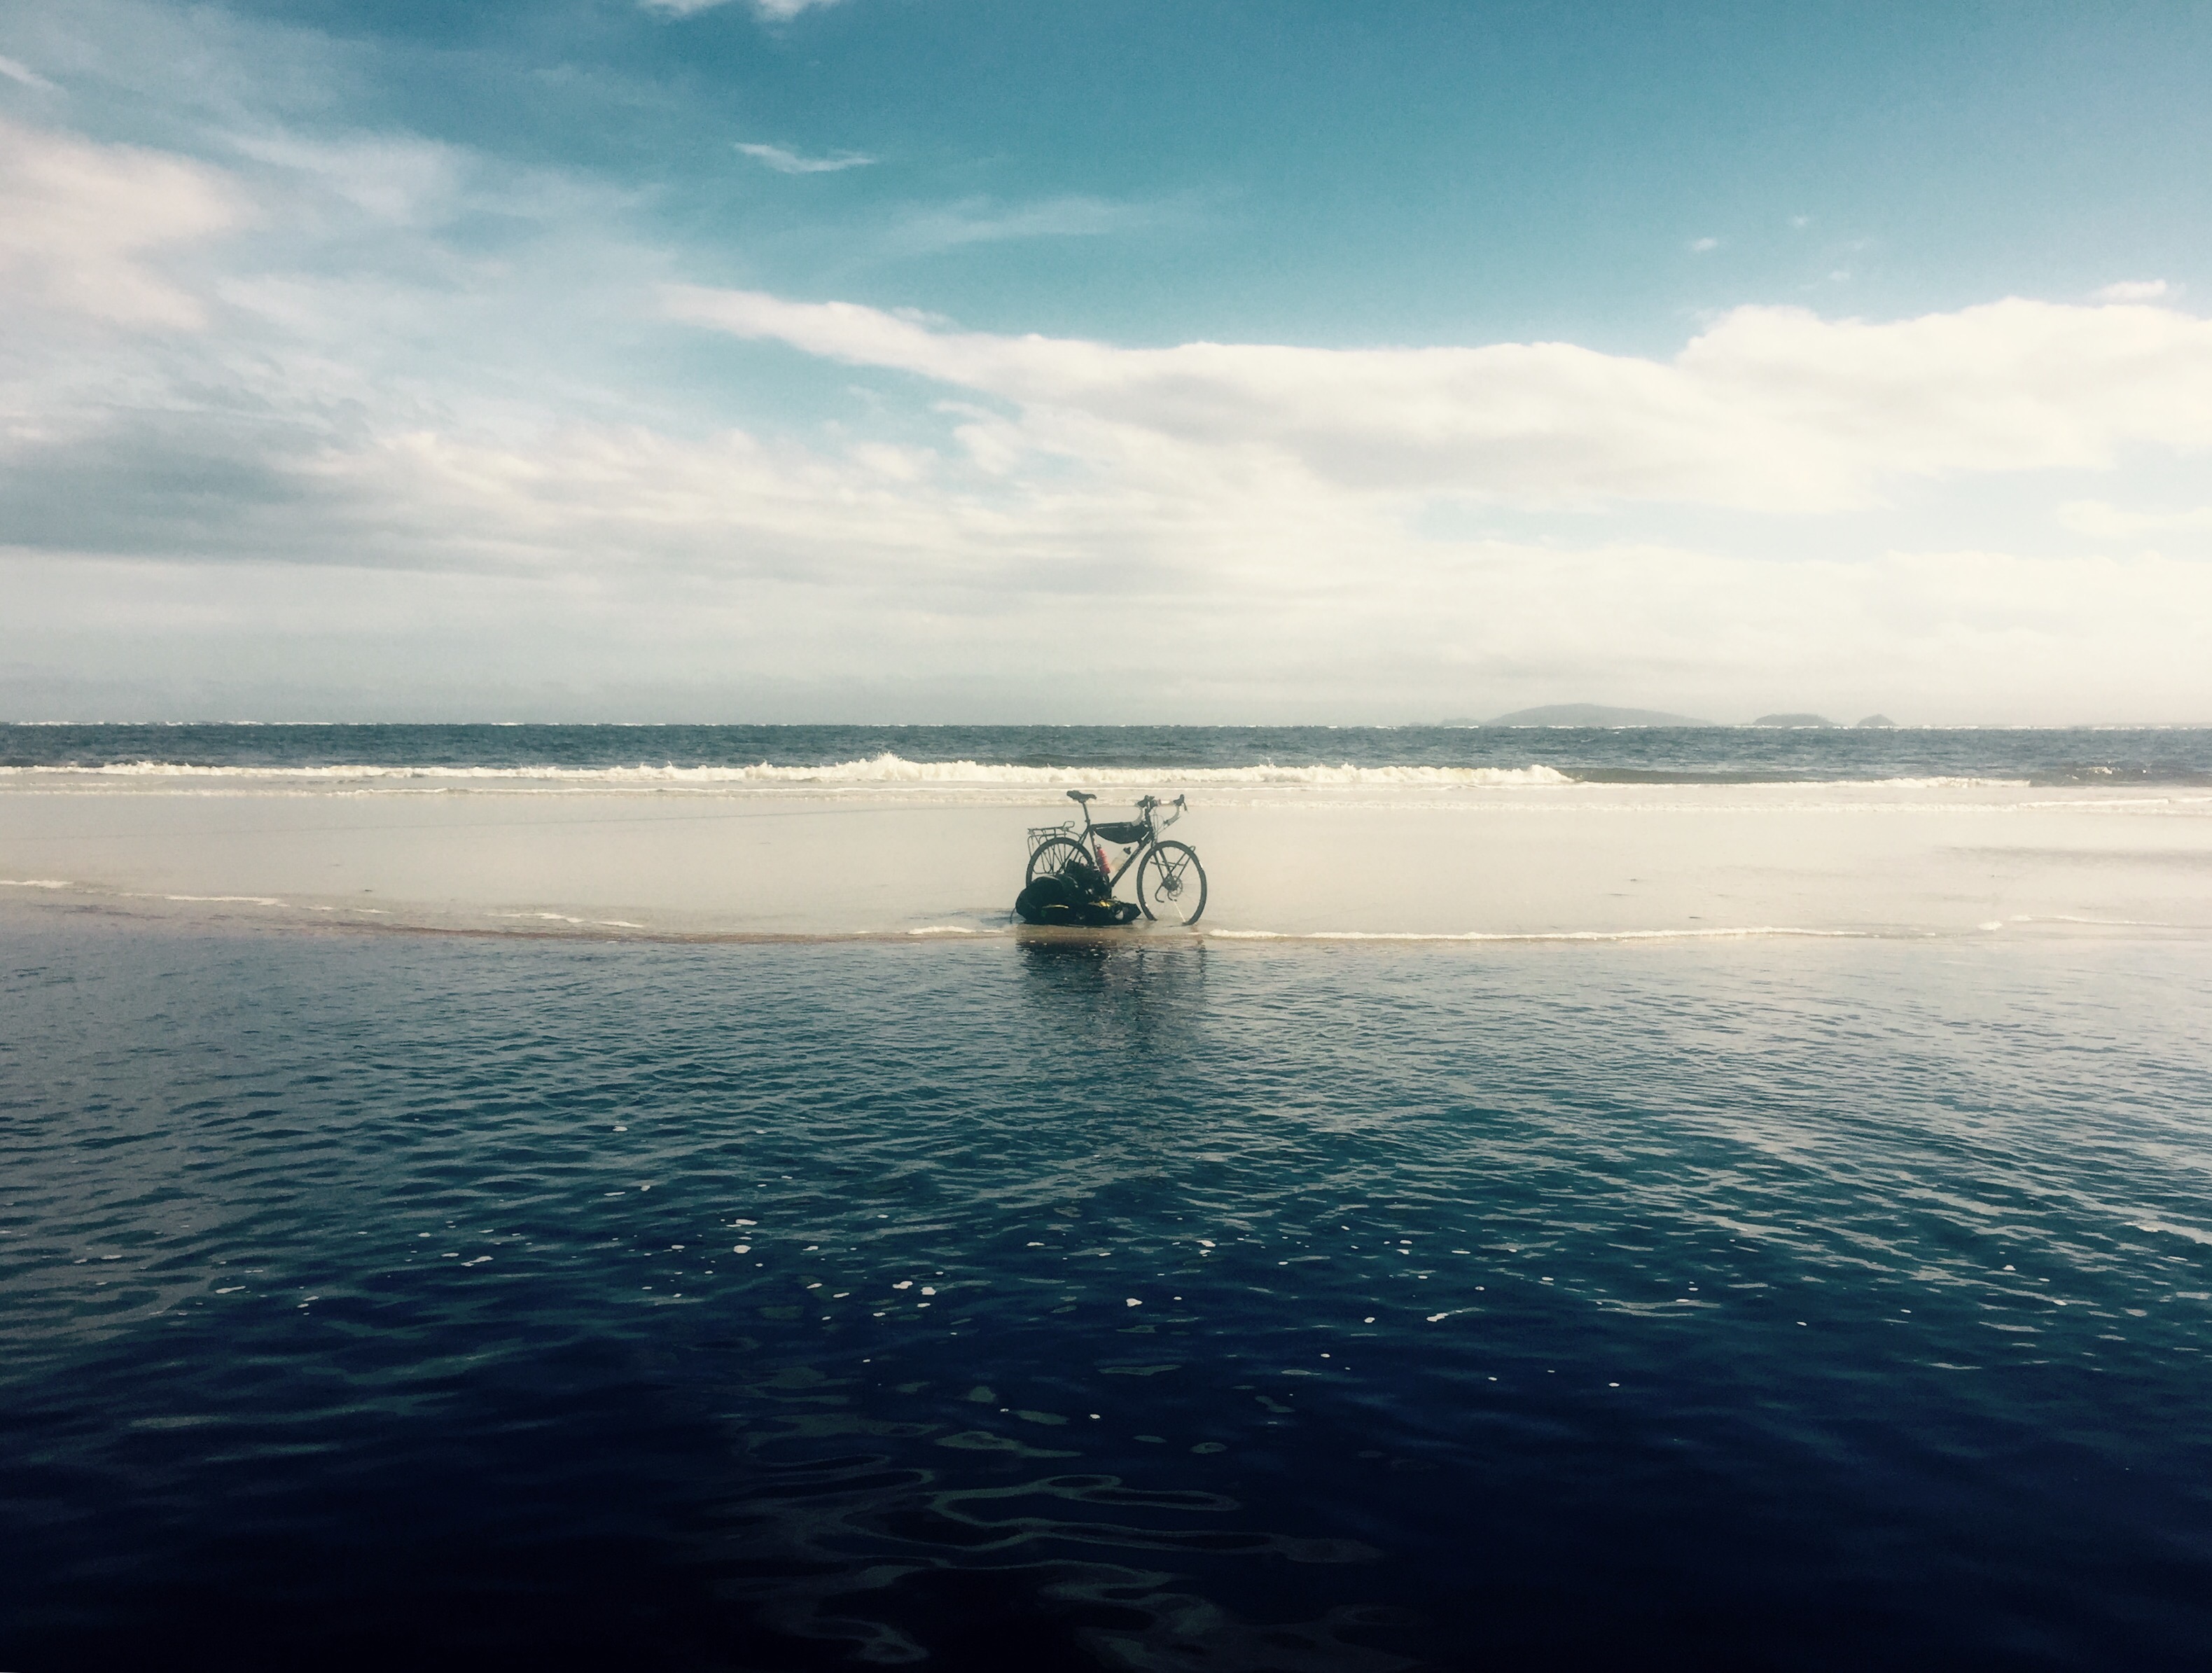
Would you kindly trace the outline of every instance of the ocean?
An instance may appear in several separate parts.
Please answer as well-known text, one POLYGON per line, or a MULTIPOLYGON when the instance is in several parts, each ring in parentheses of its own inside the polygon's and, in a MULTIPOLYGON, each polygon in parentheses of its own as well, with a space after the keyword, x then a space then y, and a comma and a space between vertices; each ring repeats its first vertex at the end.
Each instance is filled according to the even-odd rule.
POLYGON ((89 726, 0 724, 0 770, 71 768, 128 770, 581 773, 675 771, 698 775, 805 770, 818 781, 868 782, 931 764, 963 763, 996 770, 996 782, 1019 782, 1031 774, 1233 772, 1305 776, 1322 783, 1346 770, 1546 770, 1574 782, 1600 783, 1741 783, 1984 777, 2043 785, 2136 783, 2212 786, 2212 727, 1983 728, 1644 727, 1472 727, 645 726, 366 724, 89 726))
MULTIPOLYGON (((24 886, 0 891, 0 1668, 1231 1669, 1255 1673, 1608 1664, 1730 1668, 2194 1668, 2212 1640, 2212 1427, 2203 1413, 2212 1296, 2212 940, 2194 906, 2212 739, 2204 731, 1689 733, 1084 729, 46 727, 0 728, 0 870, 24 886), (1525 786, 1563 829, 1642 785, 1723 786, 1724 825, 1780 828, 1764 786, 1852 784, 1849 832, 1926 818, 1977 833, 2015 817, 2116 819, 2164 917, 1956 926, 1433 941, 1296 936, 746 936, 288 916, 258 904, 63 886, 105 832, 129 849, 180 795, 241 866, 279 866, 301 837, 236 821, 313 779, 315 819, 383 818, 383 773, 446 806, 513 800, 453 775, 742 771, 765 764, 865 833, 905 783, 1058 790, 1066 773, 1229 788, 1200 772, 1553 772, 1477 787, 1509 809, 1525 786), (41 849, 53 806, 116 819, 41 849), (2057 787, 2062 815, 2003 812, 2026 800, 1986 783, 2057 787), (1912 781, 1909 816, 1864 788, 1912 781)), ((1358 813, 1361 831, 1480 822, 1417 802, 1358 813)), ((1233 911, 1236 849, 1206 849, 1233 911)))

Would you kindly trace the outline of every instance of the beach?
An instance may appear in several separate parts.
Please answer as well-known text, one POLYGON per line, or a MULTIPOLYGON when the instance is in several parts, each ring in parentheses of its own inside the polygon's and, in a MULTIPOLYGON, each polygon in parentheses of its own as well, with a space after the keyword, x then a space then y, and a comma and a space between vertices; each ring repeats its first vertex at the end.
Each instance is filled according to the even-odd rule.
MULTIPOLYGON (((1006 933, 1031 830, 1075 814, 1051 772, 939 765, 928 779, 900 775, 906 763, 851 763, 775 782, 678 768, 495 772, 19 770, 0 776, 0 896, 152 916, 469 931, 741 937, 963 936, 1006 933)), ((1595 785, 1534 773, 1345 769, 1334 783, 1167 771, 1086 774, 1101 820, 1127 817, 1139 794, 1188 795, 1191 809, 1169 834, 1198 849, 1211 888, 1200 932, 1223 936, 1643 937, 1790 933, 1856 935, 2212 932, 2212 792, 2193 787, 2038 787, 2019 780, 1595 785)))

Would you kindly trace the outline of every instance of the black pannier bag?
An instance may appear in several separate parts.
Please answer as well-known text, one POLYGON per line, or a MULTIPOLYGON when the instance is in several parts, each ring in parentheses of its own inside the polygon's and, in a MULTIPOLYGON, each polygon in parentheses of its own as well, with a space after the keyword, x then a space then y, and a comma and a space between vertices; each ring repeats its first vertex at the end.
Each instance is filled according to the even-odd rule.
POLYGON ((1014 913, 1026 924, 1081 927, 1101 927, 1125 924, 1137 918, 1139 908, 1134 903, 1114 899, 1107 877, 1095 867, 1079 861, 1071 862, 1060 874, 1034 877, 1023 889, 1015 903, 1014 913))

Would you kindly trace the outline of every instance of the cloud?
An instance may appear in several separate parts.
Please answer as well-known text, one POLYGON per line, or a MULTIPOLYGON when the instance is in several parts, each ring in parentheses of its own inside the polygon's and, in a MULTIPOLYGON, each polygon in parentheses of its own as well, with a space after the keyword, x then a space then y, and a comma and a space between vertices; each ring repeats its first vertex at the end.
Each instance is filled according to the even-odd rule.
POLYGON ((664 295, 671 315, 746 338, 777 340, 829 361, 904 371, 1011 403, 1022 413, 1015 431, 1030 449, 1130 459, 1175 450, 1197 457, 1260 460, 1355 491, 1462 496, 1535 508, 1639 500, 1803 514, 1874 504, 1901 480, 2039 469, 2109 467, 2128 446, 2212 449, 2212 323, 2167 310, 2108 310, 2014 300, 1893 323, 1822 319, 1803 308, 1745 307, 1728 314, 1667 362, 1549 343, 1414 349, 1336 350, 1202 343, 1151 350, 1078 340, 957 332, 857 304, 794 302, 759 293, 676 286, 664 295))
POLYGON ((131 146, 101 144, 0 120, 0 313, 40 308, 135 329, 191 330, 206 322, 201 301, 160 273, 149 260, 155 252, 204 239, 241 224, 248 217, 245 196, 227 175, 202 163, 131 146))
POLYGON ((840 0, 751 0, 755 11, 763 18, 773 21, 786 21, 805 11, 836 3, 840 0))
POLYGON ((2106 303, 2141 303, 2162 300, 2171 293, 2167 281, 2158 279, 2145 281, 2124 281, 2106 285, 2094 293, 2094 300, 2106 303))
POLYGON ((1068 196, 1007 206, 981 198, 906 212, 883 234, 884 246, 900 255, 927 254, 975 245, 1026 240, 1109 236, 1155 227, 1183 218, 1189 211, 1184 204, 1121 202, 1084 196, 1068 196))
MULTIPOLYGON (((751 9, 764 22, 785 22, 808 10, 838 3, 841 0, 748 0, 751 9)), ((731 0, 638 0, 642 9, 681 19, 729 3, 731 0)))
MULTIPOLYGON (((1149 522, 1137 504, 1084 497, 995 508, 836 464, 731 439, 694 447, 640 434, 596 430, 505 450, 425 437, 330 462, 356 526, 419 561, 198 562, 0 551, 0 666, 52 670, 94 694, 161 687, 139 712, 174 712, 216 680, 289 692, 224 713, 298 719, 302 693, 349 719, 412 711, 612 719, 1387 720, 1513 707, 1520 695, 1615 691, 1690 712, 1746 715, 1777 690, 1827 709, 1885 709, 1931 721, 2067 721, 2203 715, 2201 624, 2212 610, 2212 566, 2162 559, 2033 558, 1995 551, 1901 549, 1858 561, 1777 563, 1656 540, 1465 541, 1443 547, 1326 515, 1302 527, 1299 505, 1246 520, 1149 522), (640 692, 617 707, 592 689, 640 692)), ((323 538, 344 525, 325 506, 294 502, 280 520, 323 538)), ((28 685, 0 695, 22 717, 38 694, 28 685)))
MULTIPOLYGON (((227 137, 233 151, 386 228, 434 226, 449 220, 465 203, 465 179, 473 161, 457 149, 409 136, 372 135, 308 138, 280 128, 234 132, 227 137)), ((294 206, 327 222, 329 206, 294 206)))
POLYGON ((1694 253, 1705 253, 1719 247, 1721 241, 1717 237, 1705 236, 1692 240, 1689 246, 1690 250, 1694 253))
POLYGON ((54 84, 40 76, 18 60, 6 56, 0 56, 0 77, 14 81, 25 87, 45 91, 55 91, 54 84))
MULTIPOLYGON (((666 411, 623 422, 581 417, 573 388, 531 376, 532 408, 486 399, 510 375, 482 325, 502 295, 380 297, 356 288, 222 320, 252 338, 131 339, 178 362, 137 362, 72 419, 50 399, 46 435, 0 434, 0 663, 17 671, 0 696, 20 715, 43 703, 265 715, 489 713, 678 718, 1379 719, 1511 709, 1527 695, 1613 690, 1689 712, 1750 713, 1778 689, 1815 707, 1958 719, 2078 719, 2194 712, 2212 567, 2153 557, 2042 557, 1858 540, 1851 557, 1771 558, 1771 524, 1735 551, 1665 533, 1650 515, 1439 538, 1412 514, 1429 490, 1346 486, 1272 441, 1192 441, 1073 406, 1030 407, 987 392, 939 405, 942 439, 894 416, 885 430, 690 429, 666 411), (443 382, 379 375, 389 338, 404 331, 448 350, 443 382)), ((836 339, 866 363, 965 350, 931 322, 854 308, 836 339)), ((981 338, 1005 355, 1054 339, 981 338)), ((1093 345, 1110 387, 1121 351, 1093 345)), ((521 335, 559 337, 558 314, 521 335)))
MULTIPOLYGON (((2013 302, 1891 323, 1739 309, 1672 353, 1637 358, 1557 342, 1354 350, 1203 342, 1155 350, 961 327, 918 314, 709 290, 662 293, 661 281, 756 247, 742 226, 707 248, 659 192, 383 128, 356 45, 210 10, 115 10, 98 52, 31 53, 70 82, 72 121, 172 134, 202 158, 9 129, 0 251, 0 709, 225 714, 546 713, 561 685, 574 717, 1393 719, 1601 693, 1698 713, 1791 706, 1972 720, 2201 713, 2202 623, 2212 617, 2212 563, 2084 548, 2043 510, 2076 494, 2155 507, 2160 472, 2128 476, 2131 449, 2201 446, 2203 329, 2172 304, 2105 308, 2013 302), (817 356, 755 380, 701 346, 700 319, 817 356), (1949 478, 2118 462, 2112 480, 1927 487, 1949 478), (1853 514, 1781 522, 1765 514, 1872 505, 1853 514)), ((1032 203, 878 204, 863 228, 872 249, 939 250, 1117 234, 1186 210, 1067 195, 1032 203)))
POLYGON ((2061 505, 2057 514, 2058 522, 2069 530, 2094 538, 2118 541, 2165 533, 2212 534, 2212 505, 2179 511, 2147 512, 2129 511, 2101 502, 2077 501, 2061 505))
POLYGON ((806 174, 837 172, 873 165, 878 159, 857 153, 840 153, 830 157, 808 158, 781 146, 760 143, 738 143, 737 150, 758 161, 774 171, 787 174, 806 174))

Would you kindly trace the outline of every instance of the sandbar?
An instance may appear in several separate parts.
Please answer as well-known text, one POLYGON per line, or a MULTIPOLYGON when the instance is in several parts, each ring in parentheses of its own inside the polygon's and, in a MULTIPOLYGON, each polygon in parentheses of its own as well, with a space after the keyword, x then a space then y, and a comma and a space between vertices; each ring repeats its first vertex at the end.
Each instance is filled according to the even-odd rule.
MULTIPOLYGON (((1030 830, 1074 814, 1058 788, 995 783, 690 785, 422 774, 360 783, 278 771, 153 782, 68 770, 14 770, 0 785, 0 911, 86 910, 159 918, 502 934, 721 938, 963 938, 1007 934, 1030 830)), ((1199 849, 1210 884, 1201 933, 1225 940, 1701 939, 1742 935, 2212 934, 2212 794, 2192 789, 2044 788, 2008 782, 1909 782, 1753 785, 1243 786, 1191 790, 1192 808, 1172 832, 1199 849)), ((1171 775, 1100 787, 1102 817, 1122 816, 1140 792, 1176 793, 1171 775)))

